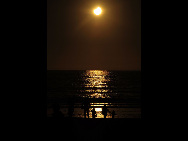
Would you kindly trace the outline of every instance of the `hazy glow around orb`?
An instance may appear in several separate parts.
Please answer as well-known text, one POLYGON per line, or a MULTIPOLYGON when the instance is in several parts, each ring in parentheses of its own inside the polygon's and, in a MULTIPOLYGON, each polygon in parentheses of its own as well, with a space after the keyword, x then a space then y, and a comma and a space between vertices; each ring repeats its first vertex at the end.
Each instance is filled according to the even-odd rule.
POLYGON ((98 7, 98 8, 94 10, 94 13, 97 15, 101 14, 102 11, 100 7, 98 7))

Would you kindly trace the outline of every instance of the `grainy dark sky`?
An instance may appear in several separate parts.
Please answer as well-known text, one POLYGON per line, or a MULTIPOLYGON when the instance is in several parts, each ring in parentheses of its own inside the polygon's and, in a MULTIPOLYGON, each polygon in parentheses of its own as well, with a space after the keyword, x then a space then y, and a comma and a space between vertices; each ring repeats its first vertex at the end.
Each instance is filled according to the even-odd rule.
POLYGON ((77 70, 94 69, 117 70, 141 70, 141 0, 48 0, 47 3, 47 70, 77 70), (98 6, 102 8, 102 14, 98 16, 93 13, 93 10, 98 7, 98 6))

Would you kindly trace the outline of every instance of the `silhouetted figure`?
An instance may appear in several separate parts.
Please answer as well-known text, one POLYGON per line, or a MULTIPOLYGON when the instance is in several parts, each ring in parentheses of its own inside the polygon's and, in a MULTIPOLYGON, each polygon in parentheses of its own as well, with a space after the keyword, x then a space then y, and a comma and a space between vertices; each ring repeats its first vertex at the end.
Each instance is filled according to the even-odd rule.
POLYGON ((64 116, 60 110, 60 108, 59 104, 53 104, 52 106, 53 112, 52 116, 55 118, 63 118, 64 116))
POLYGON ((95 118, 96 117, 96 113, 95 108, 93 108, 92 113, 92 118, 95 118))
POLYGON ((112 113, 112 117, 113 119, 115 115, 115 111, 113 109, 112 113))
POLYGON ((83 104, 84 114, 84 118, 86 118, 86 112, 89 119, 89 108, 90 104, 88 100, 89 99, 84 99, 83 104))
POLYGON ((74 104, 73 99, 69 99, 68 103, 69 105, 68 110, 68 114, 70 118, 72 118, 74 111, 74 104))
POLYGON ((104 116, 105 119, 107 115, 107 110, 108 112, 106 105, 107 104, 105 104, 102 110, 102 113, 104 116))
POLYGON ((70 118, 72 118, 74 111, 74 105, 72 104, 70 104, 68 108, 68 114, 70 118))

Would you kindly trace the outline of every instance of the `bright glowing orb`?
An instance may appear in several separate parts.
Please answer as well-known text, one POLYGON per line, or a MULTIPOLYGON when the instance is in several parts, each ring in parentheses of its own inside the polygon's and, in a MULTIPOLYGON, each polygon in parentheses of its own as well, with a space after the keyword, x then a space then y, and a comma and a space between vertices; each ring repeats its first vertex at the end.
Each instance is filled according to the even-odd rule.
POLYGON ((98 7, 98 8, 94 10, 94 13, 97 15, 101 14, 102 11, 100 7, 98 7))

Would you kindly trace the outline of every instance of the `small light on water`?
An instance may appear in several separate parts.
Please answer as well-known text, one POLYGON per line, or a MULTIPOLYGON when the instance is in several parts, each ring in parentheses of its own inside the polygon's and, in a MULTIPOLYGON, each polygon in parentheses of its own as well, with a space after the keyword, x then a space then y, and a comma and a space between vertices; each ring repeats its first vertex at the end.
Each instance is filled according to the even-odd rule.
POLYGON ((102 111, 102 108, 95 108, 95 111, 102 111))

